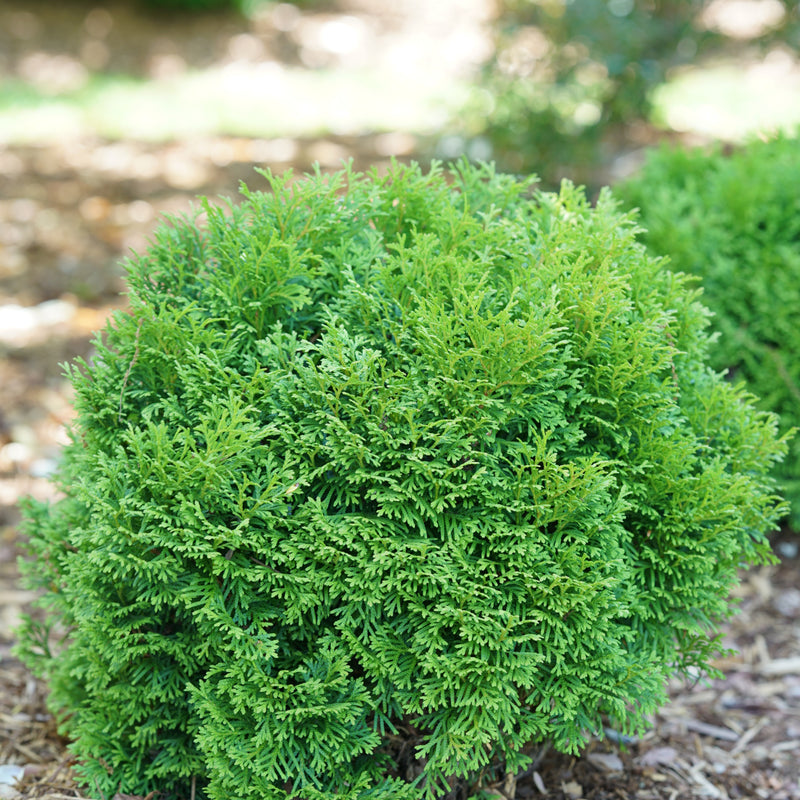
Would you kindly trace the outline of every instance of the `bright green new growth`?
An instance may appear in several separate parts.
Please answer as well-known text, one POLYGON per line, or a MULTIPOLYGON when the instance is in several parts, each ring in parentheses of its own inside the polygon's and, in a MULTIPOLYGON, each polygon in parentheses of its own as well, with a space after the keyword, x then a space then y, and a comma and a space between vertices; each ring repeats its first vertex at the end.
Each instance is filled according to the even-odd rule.
MULTIPOLYGON (((614 190, 628 205, 639 207, 645 232, 642 239, 653 253, 668 256, 674 268, 701 276, 704 290, 703 299, 714 313, 711 325, 721 336, 710 352, 711 365, 720 370, 729 369, 732 379, 746 381, 749 390, 760 397, 759 407, 778 413, 783 432, 800 425, 800 246, 800 141, 784 138, 767 142, 755 142, 727 157, 717 150, 708 153, 664 148, 651 152, 641 173, 614 190)), ((790 441, 788 456, 776 473, 791 505, 791 524, 800 531, 800 436, 790 441)))
POLYGON ((218 800, 431 798, 526 765, 525 744, 547 740, 573 753, 606 723, 633 732, 664 698, 664 681, 673 671, 707 667, 739 565, 770 559, 765 535, 781 512, 767 471, 785 448, 775 437, 775 421, 706 366, 706 313, 686 277, 670 273, 635 241, 636 230, 605 192, 595 209, 568 183, 557 197, 485 167, 460 166, 451 176, 395 165, 385 177, 344 172, 297 181, 268 175, 271 193, 245 192, 240 207, 208 208, 205 230, 186 219, 161 228, 151 249, 130 263, 131 309, 114 317, 92 363, 71 370, 79 415, 59 478, 67 497, 54 507, 28 504, 29 583, 45 588, 49 619, 68 630, 65 649, 51 654, 41 625, 23 630, 21 652, 50 683, 86 784, 95 797, 158 790, 165 797, 218 800), (414 757, 425 770, 416 784, 407 782, 414 757))

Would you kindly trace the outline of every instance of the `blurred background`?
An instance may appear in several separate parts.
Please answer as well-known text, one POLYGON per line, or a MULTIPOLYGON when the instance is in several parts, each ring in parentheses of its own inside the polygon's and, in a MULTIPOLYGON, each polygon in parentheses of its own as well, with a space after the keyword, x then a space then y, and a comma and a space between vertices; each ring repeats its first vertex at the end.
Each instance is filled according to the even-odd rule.
MULTIPOLYGON (((295 0, 0 0, 0 764, 13 771, 0 776, 0 797, 19 773, 59 791, 54 797, 76 797, 63 748, 42 702, 46 691, 11 655, 14 625, 35 596, 18 585, 15 559, 20 538, 18 501, 24 494, 53 498, 52 476, 71 416, 71 389, 63 377, 62 363, 91 353, 91 336, 115 309, 125 307, 123 258, 144 247, 163 214, 193 213, 197 196, 235 196, 242 180, 255 190, 267 185, 253 167, 304 172, 316 164, 329 171, 351 158, 358 169, 385 169, 390 160, 494 159, 501 170, 539 176, 546 189, 568 176, 591 193, 637 174, 648 152, 659 143, 724 147, 795 130, 800 122, 800 4, 786 0, 295 0)), ((657 720, 660 754, 671 771, 668 796, 795 798, 800 686, 800 586, 797 536, 784 535, 774 543, 782 563, 750 574, 736 593, 742 612, 722 641, 739 654, 719 663, 731 676, 707 686, 671 685, 673 702, 657 720), (733 751, 702 747, 694 731, 735 737, 733 751), (731 791, 715 790, 696 762, 708 758, 708 775, 731 791)), ((616 798, 620 777, 608 754, 593 762, 557 762, 547 785, 566 787, 564 797, 585 796, 575 778, 598 791, 605 775, 616 798)), ((661 797, 657 774, 637 797, 661 797)), ((629 771, 633 785, 641 788, 644 772, 629 771)), ((33 782, 24 796, 43 797, 33 782)), ((771 190, 769 174, 755 181, 771 190)))
MULTIPOLYGON (((252 0, 4 0, 0 6, 0 565, 11 582, 19 497, 27 492, 44 498, 72 410, 61 363, 90 351, 90 333, 102 326, 111 309, 124 306, 122 259, 143 247, 162 214, 189 213, 195 196, 235 195, 242 179, 256 189, 266 185, 253 166, 305 171, 315 163, 332 170, 351 157, 358 168, 384 168, 389 159, 494 159, 504 171, 538 174, 547 187, 567 176, 594 191, 636 171, 647 147, 664 140, 698 144, 714 141, 734 143, 781 129, 792 131, 800 120, 800 14, 798 3, 778 0, 299 0, 290 4, 252 0)), ((16 600, 2 612, 15 615, 16 600)))

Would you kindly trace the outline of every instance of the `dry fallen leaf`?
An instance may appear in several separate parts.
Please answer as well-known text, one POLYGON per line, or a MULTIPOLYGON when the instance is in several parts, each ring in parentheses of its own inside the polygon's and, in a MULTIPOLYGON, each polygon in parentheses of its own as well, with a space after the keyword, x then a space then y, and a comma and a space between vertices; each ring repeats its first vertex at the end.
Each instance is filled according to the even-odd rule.
POLYGON ((581 785, 575 781, 571 781, 566 783, 562 783, 562 790, 569 798, 573 798, 574 800, 578 800, 583 797, 583 789, 581 785))

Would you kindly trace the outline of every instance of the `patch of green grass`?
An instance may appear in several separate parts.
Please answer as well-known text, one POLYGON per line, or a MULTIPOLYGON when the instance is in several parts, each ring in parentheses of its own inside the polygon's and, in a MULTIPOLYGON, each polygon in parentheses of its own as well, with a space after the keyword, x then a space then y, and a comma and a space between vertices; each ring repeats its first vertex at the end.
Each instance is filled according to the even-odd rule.
POLYGON ((656 123, 672 129, 698 133, 727 141, 741 141, 760 131, 771 130, 789 131, 800 125, 800 70, 781 69, 779 64, 767 63, 756 67, 739 64, 722 64, 704 67, 694 67, 676 76, 656 88, 652 95, 654 109, 653 118, 656 123))
POLYGON ((93 75, 83 88, 58 95, 48 94, 21 80, 0 81, 0 141, 20 142, 45 140, 72 134, 92 133, 113 138, 127 137, 148 140, 163 140, 194 135, 300 136, 327 133, 358 133, 368 130, 405 130, 419 132, 435 130, 446 121, 447 107, 459 103, 466 88, 434 79, 423 85, 409 77, 366 69, 314 71, 267 64, 239 66, 235 65, 185 73, 165 81, 140 80, 126 75, 93 75))

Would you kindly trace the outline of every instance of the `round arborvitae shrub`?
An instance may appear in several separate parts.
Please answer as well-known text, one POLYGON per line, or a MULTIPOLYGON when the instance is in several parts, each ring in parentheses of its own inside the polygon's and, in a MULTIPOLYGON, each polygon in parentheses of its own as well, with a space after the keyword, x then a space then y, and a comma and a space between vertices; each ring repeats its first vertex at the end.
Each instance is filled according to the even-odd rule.
MULTIPOLYGON (((714 314, 711 325, 721 335, 710 352, 711 365, 720 370, 729 370, 732 380, 743 380, 761 400, 760 407, 778 413, 783 432, 800 426, 800 197, 800 141, 784 138, 767 142, 757 141, 727 157, 717 149, 710 152, 663 148, 650 153, 640 174, 615 190, 626 203, 639 208, 645 232, 642 239, 654 254, 668 255, 674 268, 701 276, 705 301, 714 314)), ((791 523, 800 531, 800 436, 791 440, 789 454, 777 472, 784 492, 791 505, 791 523)))
POLYGON ((706 314, 689 282, 649 256, 607 192, 593 211, 582 193, 567 183, 556 196, 483 167, 461 166, 448 175, 395 165, 387 175, 319 174, 295 182, 268 174, 271 192, 248 192, 240 206, 206 209, 208 221, 174 220, 129 267, 130 311, 116 314, 91 361, 72 368, 78 415, 58 478, 66 496, 54 506, 27 504, 28 582, 44 589, 45 618, 22 631, 20 653, 47 679, 88 790, 95 797, 124 793, 221 800, 452 797, 525 766, 530 743, 548 741, 572 753, 605 724, 636 731, 664 697, 664 680, 675 671, 705 668, 716 649, 715 624, 729 613, 728 592, 742 564, 770 559, 766 536, 782 510, 767 472, 783 450, 772 418, 706 366, 706 314), (48 630, 64 633, 58 648, 48 630))

